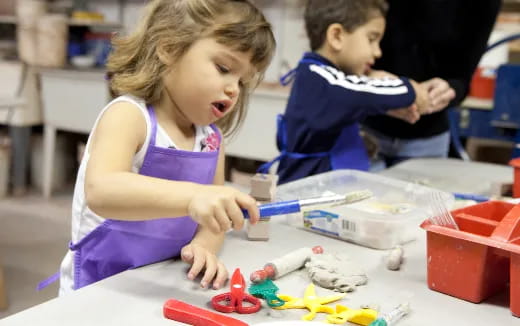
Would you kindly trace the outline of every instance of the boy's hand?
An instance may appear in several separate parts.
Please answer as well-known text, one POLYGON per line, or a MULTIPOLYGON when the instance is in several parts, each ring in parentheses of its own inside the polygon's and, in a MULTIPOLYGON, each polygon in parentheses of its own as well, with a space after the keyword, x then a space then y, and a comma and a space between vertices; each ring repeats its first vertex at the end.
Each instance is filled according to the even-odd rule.
POLYGON ((259 219, 259 211, 255 199, 250 196, 230 187, 210 185, 200 186, 200 190, 193 196, 188 206, 189 215, 199 224, 208 228, 215 233, 223 232, 232 228, 238 230, 242 228, 244 224, 244 216, 241 209, 248 210, 250 222, 254 225, 259 219))
POLYGON ((413 124, 417 122, 420 118, 420 114, 417 109, 417 106, 414 104, 409 107, 391 110, 387 112, 387 115, 403 120, 411 124, 413 124))
POLYGON ((191 243, 182 248, 181 253, 181 257, 183 261, 191 265, 191 267, 188 273, 188 279, 193 280, 204 270, 200 285, 205 289, 212 282, 213 289, 219 289, 225 284, 228 277, 228 272, 226 268, 216 255, 204 247, 199 244, 191 243))
POLYGON ((423 114, 428 114, 432 113, 431 110, 431 106, 432 108, 430 101, 427 88, 425 85, 417 83, 417 82, 411 79, 410 78, 410 82, 416 94, 415 104, 417 107, 418 112, 422 115, 423 114))
POLYGON ((442 110, 447 107, 450 102, 455 96, 455 89, 451 88, 447 81, 437 77, 423 82, 420 84, 425 87, 428 93, 430 103, 430 107, 429 109, 430 113, 437 112, 442 110))

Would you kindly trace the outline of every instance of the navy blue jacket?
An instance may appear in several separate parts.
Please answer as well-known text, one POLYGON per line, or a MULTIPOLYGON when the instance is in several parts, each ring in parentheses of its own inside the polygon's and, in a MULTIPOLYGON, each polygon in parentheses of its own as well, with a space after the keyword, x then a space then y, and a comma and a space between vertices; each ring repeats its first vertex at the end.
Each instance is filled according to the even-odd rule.
MULTIPOLYGON (((359 128, 358 123, 370 115, 384 114, 391 109, 406 107, 412 104, 415 99, 415 93, 407 78, 393 79, 374 79, 353 75, 347 75, 333 65, 330 61, 316 53, 306 53, 296 69, 295 79, 292 88, 284 116, 286 123, 285 135, 287 142, 286 151, 300 153, 329 152, 336 142, 343 128, 359 128), (309 63, 304 60, 318 61, 322 64, 309 63)), ((329 156, 298 159, 285 156, 281 158, 278 170, 280 184, 308 176, 332 170, 329 156)))

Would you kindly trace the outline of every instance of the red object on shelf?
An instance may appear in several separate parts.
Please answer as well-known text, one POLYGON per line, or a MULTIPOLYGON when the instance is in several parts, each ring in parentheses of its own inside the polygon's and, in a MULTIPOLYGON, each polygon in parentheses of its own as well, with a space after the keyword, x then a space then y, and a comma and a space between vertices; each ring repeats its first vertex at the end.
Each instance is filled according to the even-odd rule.
POLYGON ((478 67, 475 71, 472 77, 469 94, 471 96, 484 99, 493 99, 495 90, 496 76, 495 69, 482 67, 478 67))
POLYGON ((459 230, 432 224, 428 219, 420 226, 427 231, 427 282, 430 289, 472 302, 478 303, 499 292, 506 290, 509 283, 510 299, 510 310, 514 316, 520 317, 520 205, 497 201, 490 201, 452 211, 452 215, 459 226, 459 230))
POLYGON ((163 307, 163 313, 166 318, 195 326, 248 326, 248 324, 239 320, 188 304, 179 300, 171 299, 166 301, 163 307))
POLYGON ((513 195, 514 198, 519 198, 520 196, 520 158, 515 158, 517 159, 512 159, 508 164, 514 168, 513 195))

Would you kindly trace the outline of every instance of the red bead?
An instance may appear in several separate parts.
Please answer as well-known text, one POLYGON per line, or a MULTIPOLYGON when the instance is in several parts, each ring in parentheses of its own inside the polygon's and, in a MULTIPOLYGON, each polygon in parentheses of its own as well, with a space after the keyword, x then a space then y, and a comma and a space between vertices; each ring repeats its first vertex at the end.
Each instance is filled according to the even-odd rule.
POLYGON ((312 248, 313 253, 316 254, 322 254, 324 251, 322 247, 320 246, 316 246, 312 248))
POLYGON ((254 283, 259 283, 267 279, 267 272, 264 270, 258 270, 250 274, 250 281, 254 283))
POLYGON ((266 272, 268 278, 273 279, 274 279, 275 275, 275 268, 274 266, 269 264, 264 267, 264 271, 266 272))

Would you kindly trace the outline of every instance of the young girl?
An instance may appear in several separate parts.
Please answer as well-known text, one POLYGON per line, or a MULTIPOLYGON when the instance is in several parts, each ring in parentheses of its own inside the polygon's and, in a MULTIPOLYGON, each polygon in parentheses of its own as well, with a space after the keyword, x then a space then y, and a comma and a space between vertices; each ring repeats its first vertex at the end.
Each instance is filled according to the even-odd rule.
POLYGON ((72 240, 61 266, 60 294, 77 289, 125 270, 179 256, 189 265, 188 278, 192 280, 201 273, 201 287, 221 288, 227 279, 227 270, 216 256, 226 231, 231 228, 240 229, 244 222, 242 209, 247 210, 253 223, 260 219, 254 198, 223 185, 224 153, 221 131, 231 133, 242 120, 249 93, 260 80, 271 59, 275 45, 270 25, 258 9, 246 0, 154 0, 148 4, 147 13, 138 29, 131 35, 117 39, 107 65, 112 93, 117 97, 102 110, 90 136, 78 174, 73 199, 72 240))

